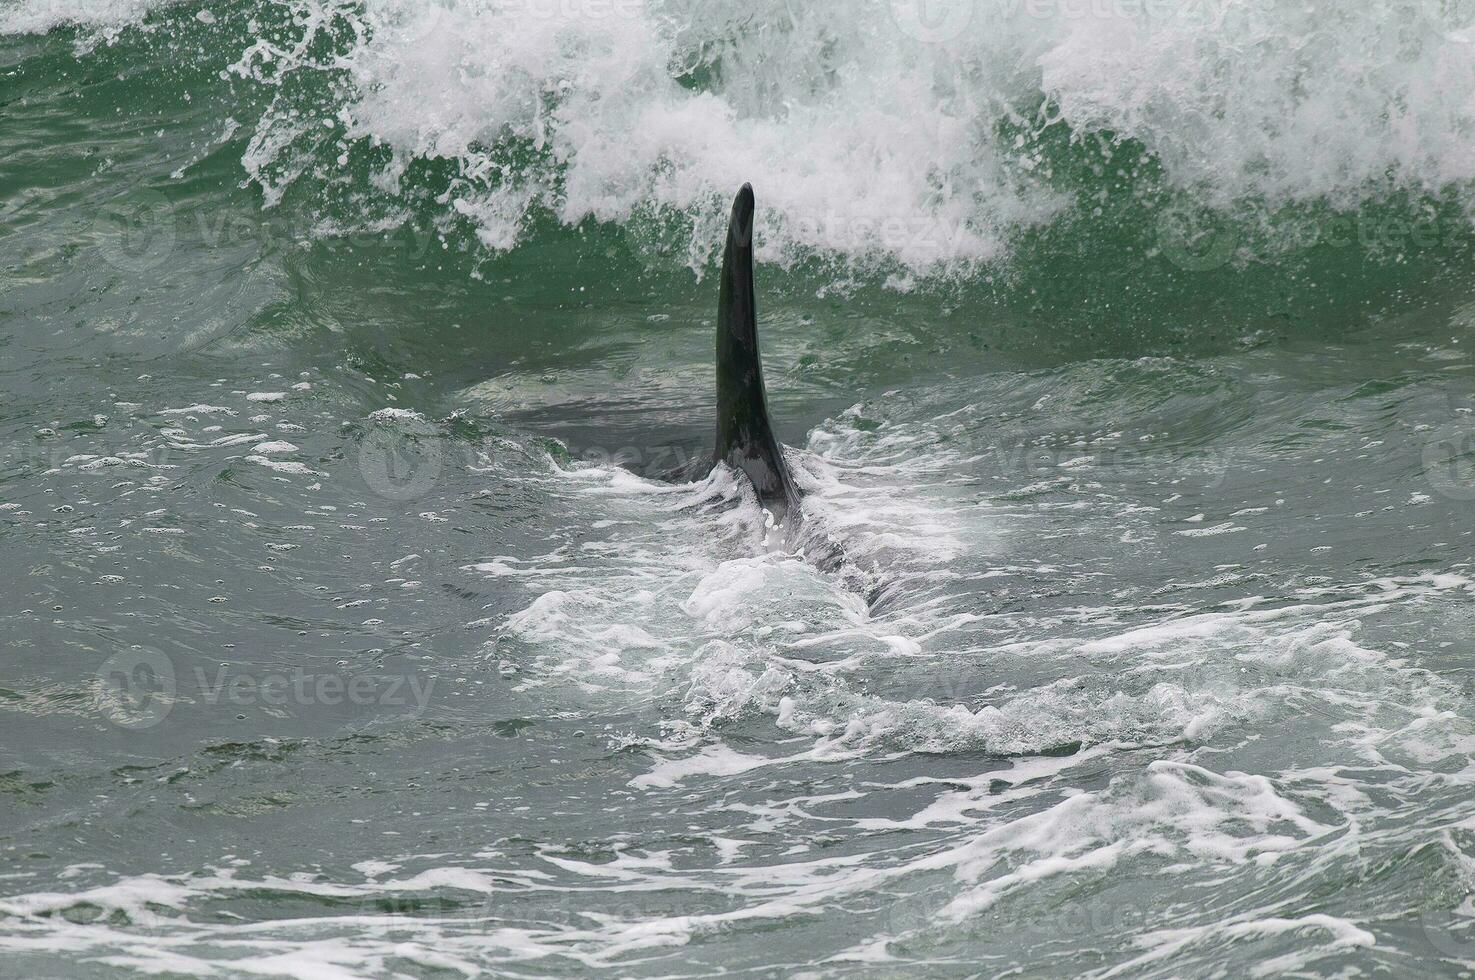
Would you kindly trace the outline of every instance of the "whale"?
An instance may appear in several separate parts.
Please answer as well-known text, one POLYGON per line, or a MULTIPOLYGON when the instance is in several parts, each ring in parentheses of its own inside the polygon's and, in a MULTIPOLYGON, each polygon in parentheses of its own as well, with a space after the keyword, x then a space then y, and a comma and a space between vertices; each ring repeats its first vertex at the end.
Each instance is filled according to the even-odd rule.
POLYGON ((762 506, 771 514, 776 525, 784 525, 792 537, 803 517, 803 497, 789 470, 783 449, 772 429, 758 336, 753 240, 756 205, 752 184, 744 184, 733 202, 722 266, 716 334, 716 391, 717 397, 715 447, 709 471, 723 465, 746 476, 762 506))

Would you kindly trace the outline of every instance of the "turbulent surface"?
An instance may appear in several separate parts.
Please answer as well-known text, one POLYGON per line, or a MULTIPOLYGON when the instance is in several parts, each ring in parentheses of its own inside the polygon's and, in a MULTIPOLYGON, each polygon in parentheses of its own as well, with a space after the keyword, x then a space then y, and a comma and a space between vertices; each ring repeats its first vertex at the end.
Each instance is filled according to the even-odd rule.
POLYGON ((0 974, 23 976, 1027 976, 1466 975, 1475 968, 1475 718, 1471 666, 1475 280, 1470 269, 1475 11, 1454 0, 1294 3, 737 3, 61 2, 0 3, 0 535, 8 575, 0 597, 0 974), (749 491, 723 471, 695 484, 662 480, 707 449, 711 426, 712 253, 729 193, 745 179, 759 188, 763 331, 775 412, 815 517, 848 558, 829 572, 771 545, 749 491))

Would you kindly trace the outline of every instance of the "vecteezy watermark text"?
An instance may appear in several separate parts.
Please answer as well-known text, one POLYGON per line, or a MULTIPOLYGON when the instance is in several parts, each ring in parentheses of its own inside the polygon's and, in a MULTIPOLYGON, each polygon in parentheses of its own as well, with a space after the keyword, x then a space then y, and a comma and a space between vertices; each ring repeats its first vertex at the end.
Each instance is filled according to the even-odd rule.
POLYGON ((175 202, 158 191, 146 191, 103 205, 92 219, 87 237, 107 265, 130 275, 143 275, 161 268, 183 249, 211 251, 247 247, 266 252, 286 249, 312 240, 334 247, 397 252, 416 262, 439 250, 441 235, 406 223, 388 228, 325 229, 282 212, 257 214, 223 211, 185 202, 175 202))
POLYGON ((385 674, 361 674, 311 673, 299 667, 284 673, 270 673, 259 676, 234 671, 222 664, 212 675, 199 666, 193 669, 204 703, 212 705, 224 703, 234 706, 340 705, 410 707, 419 712, 427 706, 435 685, 435 678, 385 674))
POLYGON ((437 679, 432 676, 389 673, 316 672, 300 667, 277 671, 259 672, 224 663, 210 670, 200 665, 181 675, 170 656, 153 647, 133 646, 108 658, 95 672, 92 703, 99 714, 112 724, 131 731, 147 730, 163 723, 179 701, 196 701, 210 707, 328 707, 347 706, 404 709, 419 717, 426 710, 434 693, 437 679), (196 691, 183 691, 182 679, 193 679, 196 691))
POLYGON ((1174 265, 1192 273, 1216 270, 1236 259, 1263 264, 1319 247, 1338 249, 1358 247, 1371 252, 1417 252, 1456 245, 1469 239, 1470 227, 1466 222, 1427 215, 1413 218, 1388 215, 1336 213, 1314 216, 1276 217, 1264 230, 1252 236, 1235 215, 1179 203, 1161 210, 1156 219, 1156 244, 1161 255, 1174 265))

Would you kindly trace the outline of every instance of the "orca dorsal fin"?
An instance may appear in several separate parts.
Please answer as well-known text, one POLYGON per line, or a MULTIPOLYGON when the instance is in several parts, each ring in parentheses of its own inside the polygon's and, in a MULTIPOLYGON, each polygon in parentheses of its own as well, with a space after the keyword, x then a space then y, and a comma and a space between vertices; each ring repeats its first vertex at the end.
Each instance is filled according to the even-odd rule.
POLYGON ((753 255, 754 195, 750 184, 744 184, 733 205, 722 270, 716 343, 717 423, 714 465, 721 462, 743 472, 750 480, 761 503, 781 522, 790 511, 799 512, 799 495, 786 466, 783 451, 773 433, 770 422, 757 333, 753 255))

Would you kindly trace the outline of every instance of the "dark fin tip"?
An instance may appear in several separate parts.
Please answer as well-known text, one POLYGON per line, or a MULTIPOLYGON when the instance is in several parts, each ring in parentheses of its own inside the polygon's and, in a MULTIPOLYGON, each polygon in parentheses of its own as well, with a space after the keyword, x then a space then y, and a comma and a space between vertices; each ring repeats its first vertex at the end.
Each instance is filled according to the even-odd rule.
POLYGON ((735 199, 733 204, 730 224, 729 237, 740 245, 746 247, 752 243, 755 209, 755 199, 751 184, 745 183, 735 199))

